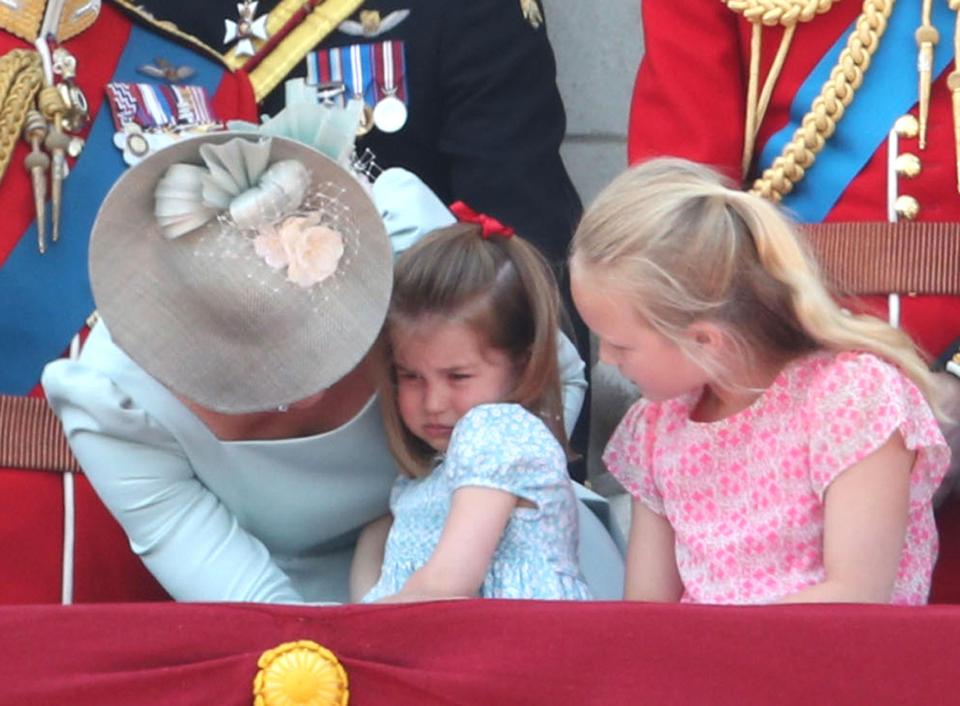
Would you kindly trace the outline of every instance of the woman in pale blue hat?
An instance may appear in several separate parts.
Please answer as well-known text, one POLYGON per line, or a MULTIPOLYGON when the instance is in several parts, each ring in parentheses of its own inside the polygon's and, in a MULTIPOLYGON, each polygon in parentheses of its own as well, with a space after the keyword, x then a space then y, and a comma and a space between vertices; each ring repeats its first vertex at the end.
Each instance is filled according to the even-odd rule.
MULTIPOLYGON (((389 491, 397 471, 388 449, 375 398, 385 368, 376 344, 390 297, 392 258, 390 231, 396 243, 454 220, 413 175, 388 169, 371 188, 355 171, 301 143, 281 137, 229 132, 180 141, 131 168, 115 185, 100 208, 90 241, 90 277, 100 317, 78 359, 49 363, 43 375, 44 390, 95 490, 126 531, 133 549, 174 599, 194 601, 321 602, 346 600, 350 561, 359 529, 386 512, 389 491)), ((581 511, 583 569, 597 597, 616 598, 623 580, 620 554, 596 516, 581 511)), ((568 430, 575 420, 583 397, 583 364, 568 341, 561 351, 568 430)))

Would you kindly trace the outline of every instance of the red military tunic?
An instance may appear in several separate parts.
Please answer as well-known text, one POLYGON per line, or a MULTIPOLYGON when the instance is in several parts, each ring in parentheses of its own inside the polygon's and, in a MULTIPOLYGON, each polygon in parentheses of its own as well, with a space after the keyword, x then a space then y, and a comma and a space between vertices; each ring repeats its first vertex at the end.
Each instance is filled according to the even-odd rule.
MULTIPOLYGON (((644 0, 642 7, 645 36, 645 54, 636 81, 629 126, 629 158, 632 162, 659 155, 675 155, 710 164, 739 180, 743 147, 752 26, 719 0, 644 0)), ((919 204, 917 220, 960 221, 960 195, 957 190, 951 98, 945 78, 953 67, 953 62, 934 79, 926 149, 919 150, 917 137, 898 137, 899 152, 918 155, 922 171, 911 179, 888 168, 888 141, 883 139, 822 220, 831 221, 888 221, 888 193, 914 196, 919 204)), ((862 12, 862 3, 850 0, 837 3, 826 12, 798 25, 766 113, 758 128, 755 157, 769 138, 788 124, 791 102, 808 75, 862 12)), ((930 355, 937 356, 960 334, 960 300, 951 297, 901 296, 901 323, 930 355)), ((889 30, 880 40, 884 51, 895 51, 910 68, 917 65, 917 48, 912 32, 920 23, 920 12, 910 19, 909 41, 891 39, 889 30)), ((763 28, 759 84, 767 76, 784 30, 777 26, 763 28)), ((884 82, 884 75, 868 67, 863 83, 884 82)), ((755 162, 746 185, 771 164, 755 162)), ((952 51, 951 38, 942 35, 937 52, 952 51)), ((910 112, 917 115, 916 104, 910 112)))
MULTIPOLYGON (((66 349, 93 307, 86 278, 86 241, 89 233, 77 213, 98 207, 99 200, 64 192, 61 242, 50 243, 50 215, 47 222, 47 254, 37 255, 36 232, 30 229, 36 215, 30 179, 23 162, 30 149, 15 133, 16 145, 0 187, 4 214, 0 223, 0 273, 5 323, 0 324, 0 363, 9 373, 11 359, 29 360, 25 373, 14 380, 8 374, 0 388, 2 395, 41 394, 37 382, 44 363, 66 349), (41 330, 58 317, 66 322, 49 353, 36 349, 20 331, 41 330), (71 307, 76 310, 67 318, 62 313, 71 307), (17 316, 30 316, 27 323, 17 316)), ((230 72, 207 56, 179 47, 146 26, 137 26, 117 8, 105 3, 92 25, 62 43, 77 60, 76 81, 88 100, 91 123, 100 113, 110 127, 96 140, 90 135, 98 129, 89 127, 80 134, 89 141, 77 160, 70 160, 72 171, 63 186, 81 186, 83 194, 98 193, 84 185, 107 170, 123 171, 121 152, 110 141, 113 131, 105 97, 105 85, 112 80, 147 83, 158 82, 138 72, 136 64, 123 65, 131 43, 142 42, 148 33, 169 59, 175 52, 192 52, 186 65, 202 66, 215 78, 210 91, 212 106, 220 119, 256 119, 256 107, 249 81, 242 72, 230 72)), ((0 456, 0 603, 59 602, 61 594, 61 562, 64 544, 64 494, 62 473, 6 466, 0 456)), ((166 596, 129 549, 122 531, 99 501, 82 475, 74 483, 75 509, 72 593, 74 601, 139 600, 166 596)), ((22 409, 0 418, 0 446, 9 449, 18 436, 27 437, 22 409)), ((33 49, 31 43, 11 33, 4 22, 18 17, 0 13, 0 57, 15 49, 33 49)), ((95 4, 67 3, 66 12, 96 12, 95 4)), ((40 0, 22 10, 43 12, 46 3, 40 0)), ((145 64, 159 57, 147 56, 145 64)))

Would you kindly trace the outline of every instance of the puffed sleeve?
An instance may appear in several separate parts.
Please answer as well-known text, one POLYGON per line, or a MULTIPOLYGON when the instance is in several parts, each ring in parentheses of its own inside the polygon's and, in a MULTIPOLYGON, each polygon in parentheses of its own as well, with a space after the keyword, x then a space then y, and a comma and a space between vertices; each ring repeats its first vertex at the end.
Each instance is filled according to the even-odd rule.
POLYGON ((699 0, 644 0, 641 5, 644 36, 644 55, 638 72, 631 106, 628 133, 628 156, 631 163, 662 155, 683 157, 712 165, 739 181, 745 116, 746 87, 743 79, 748 73, 742 63, 737 15, 722 2, 703 2, 699 0))
POLYGON ((447 163, 453 197, 508 224, 542 250, 552 262, 561 262, 581 211, 580 202, 558 151, 565 132, 565 113, 557 86, 555 60, 544 26, 534 28, 523 16, 517 0, 473 0, 445 3, 440 73, 442 102, 438 148, 447 163))
POLYGON ((403 168, 395 167, 386 170, 379 175, 372 186, 373 198, 386 228, 395 257, 407 249, 428 233, 436 229, 451 225, 457 221, 439 198, 418 176, 403 168))
POLYGON ((566 461, 562 448, 542 421, 519 405, 513 404, 491 404, 476 406, 458 422, 450 441, 443 467, 453 490, 467 486, 478 486, 503 490, 537 504, 539 489, 566 482, 566 461))
MULTIPOLYGON (((297 603, 304 602, 287 577, 273 561, 265 545, 241 528, 232 513, 201 483, 176 438, 101 371, 86 363, 83 356, 77 361, 61 360, 48 364, 41 378, 49 403, 62 422, 71 448, 100 498, 125 530, 133 550, 173 598, 184 601, 240 601, 297 603)), ((93 355, 110 341, 100 326, 92 334, 83 355, 93 355)))
POLYGON ((805 407, 809 428, 809 449, 812 487, 822 500, 827 488, 841 473, 877 450, 896 432, 900 433, 906 448, 917 453, 911 476, 911 502, 928 502, 942 480, 949 461, 949 450, 933 414, 918 388, 896 368, 871 354, 850 352, 839 354, 813 379, 805 407))
POLYGON ((604 450, 602 458, 608 470, 624 487, 631 495, 640 500, 657 514, 664 514, 663 498, 657 486, 652 467, 652 449, 655 436, 654 431, 658 415, 659 406, 643 399, 632 405, 614 431, 604 450))

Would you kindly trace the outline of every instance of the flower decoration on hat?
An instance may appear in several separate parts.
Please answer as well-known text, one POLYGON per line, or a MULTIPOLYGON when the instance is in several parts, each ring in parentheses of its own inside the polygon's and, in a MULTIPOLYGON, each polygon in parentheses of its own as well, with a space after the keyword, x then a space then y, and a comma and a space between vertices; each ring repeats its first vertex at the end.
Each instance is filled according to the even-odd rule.
POLYGON ((498 220, 485 214, 477 212, 468 206, 462 201, 458 201, 450 205, 450 210, 457 218, 461 222, 473 223, 482 227, 481 235, 484 240, 488 239, 492 236, 499 236, 505 238, 511 238, 515 233, 514 229, 505 225, 498 220))
POLYGON ((311 182, 309 170, 299 160, 287 159, 270 163, 270 138, 254 141, 237 138, 222 144, 205 144, 200 147, 200 154, 205 166, 180 163, 171 165, 159 182, 155 191, 155 215, 165 238, 174 240, 193 232, 215 219, 238 231, 254 233, 254 250, 272 269, 286 269, 287 280, 307 289, 334 274, 344 253, 343 237, 340 233, 324 224, 322 214, 305 206, 311 182))
POLYGON ((303 216, 295 216, 284 219, 278 226, 269 228, 254 239, 255 251, 274 269, 287 268, 287 279, 300 286, 307 287, 322 281, 334 273, 344 251, 343 237, 339 233, 323 225, 318 214, 310 214, 303 216))

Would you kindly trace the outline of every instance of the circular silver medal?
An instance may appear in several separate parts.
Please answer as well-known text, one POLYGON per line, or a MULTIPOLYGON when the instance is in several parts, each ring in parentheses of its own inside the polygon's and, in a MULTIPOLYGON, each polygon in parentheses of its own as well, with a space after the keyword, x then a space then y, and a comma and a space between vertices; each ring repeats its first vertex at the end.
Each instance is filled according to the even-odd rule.
POLYGON ((399 131, 404 125, 407 119, 407 109, 404 102, 394 96, 387 96, 378 102, 375 107, 373 113, 373 117, 374 123, 379 130, 386 133, 393 133, 399 131))
POLYGON ((137 158, 143 158, 149 153, 150 147, 146 139, 142 134, 136 133, 130 133, 126 139, 126 147, 133 156, 137 158))

